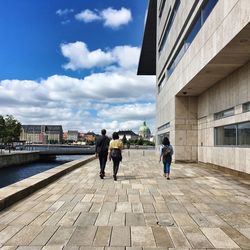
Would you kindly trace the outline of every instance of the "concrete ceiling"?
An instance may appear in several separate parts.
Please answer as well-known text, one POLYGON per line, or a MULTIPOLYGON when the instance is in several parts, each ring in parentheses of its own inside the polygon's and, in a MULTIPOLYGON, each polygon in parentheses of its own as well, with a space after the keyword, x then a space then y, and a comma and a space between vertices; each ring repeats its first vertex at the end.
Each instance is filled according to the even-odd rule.
POLYGON ((183 89, 181 89, 177 95, 180 96, 197 96, 212 86, 219 81, 223 79, 242 66, 247 63, 250 59, 250 22, 237 36, 212 59, 183 89))
POLYGON ((155 0, 150 0, 149 2, 147 18, 144 33, 143 41, 139 62, 137 74, 140 75, 155 75, 156 73, 156 27, 157 21, 157 1, 155 0))

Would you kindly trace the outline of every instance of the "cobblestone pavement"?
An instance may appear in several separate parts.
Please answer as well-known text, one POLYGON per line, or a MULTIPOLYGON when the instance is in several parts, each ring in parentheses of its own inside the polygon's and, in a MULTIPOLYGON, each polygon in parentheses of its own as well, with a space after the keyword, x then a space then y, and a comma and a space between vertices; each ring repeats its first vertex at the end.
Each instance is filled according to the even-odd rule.
POLYGON ((57 249, 114 250, 130 250, 175 249, 250 249, 250 197, 249 180, 233 176, 211 169, 189 164, 173 164, 172 168, 171 181, 162 176, 162 166, 158 162, 154 152, 144 151, 125 151, 117 182, 112 180, 111 163, 107 165, 106 176, 104 180, 99 179, 98 170, 98 161, 95 160, 63 177, 55 182, 5 210, 0 212, 0 243, 1 249, 57 249))

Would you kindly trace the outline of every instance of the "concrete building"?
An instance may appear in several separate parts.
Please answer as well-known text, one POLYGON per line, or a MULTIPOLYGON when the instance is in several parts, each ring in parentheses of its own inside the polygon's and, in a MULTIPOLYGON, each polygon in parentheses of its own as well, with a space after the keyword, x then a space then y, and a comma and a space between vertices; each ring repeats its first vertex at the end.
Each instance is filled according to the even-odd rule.
POLYGON ((79 132, 75 130, 68 130, 68 136, 67 140, 70 141, 77 142, 79 137, 79 132))
POLYGON ((175 149, 175 161, 203 162, 246 173, 250 173, 250 60, 250 0, 150 0, 138 70, 139 75, 156 75, 157 110, 156 119, 156 140, 159 145, 163 136, 168 136, 175 149))
POLYGON ((22 125, 20 137, 20 140, 25 141, 28 143, 42 144, 53 143, 60 144, 62 143, 63 133, 62 126, 60 125, 22 125))

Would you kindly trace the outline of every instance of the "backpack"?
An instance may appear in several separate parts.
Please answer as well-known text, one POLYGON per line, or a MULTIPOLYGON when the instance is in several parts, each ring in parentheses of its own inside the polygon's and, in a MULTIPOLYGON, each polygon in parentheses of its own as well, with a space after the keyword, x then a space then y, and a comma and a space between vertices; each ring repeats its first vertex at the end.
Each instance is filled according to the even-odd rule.
POLYGON ((165 161, 168 157, 170 160, 173 154, 173 149, 171 145, 167 146, 164 146, 162 149, 162 153, 163 161, 165 161))
POLYGON ((111 151, 111 156, 113 160, 117 160, 122 161, 122 159, 121 150, 117 148, 113 148, 111 151))

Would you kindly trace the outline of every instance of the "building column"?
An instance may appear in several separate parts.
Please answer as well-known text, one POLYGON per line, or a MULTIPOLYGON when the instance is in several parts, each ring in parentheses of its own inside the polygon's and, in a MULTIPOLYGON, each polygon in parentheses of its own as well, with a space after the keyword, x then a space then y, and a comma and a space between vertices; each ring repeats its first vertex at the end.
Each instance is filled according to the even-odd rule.
POLYGON ((198 162, 198 131, 197 108, 197 97, 187 96, 175 96, 175 109, 174 132, 174 138, 175 160, 176 162, 180 161, 187 162, 198 162))

